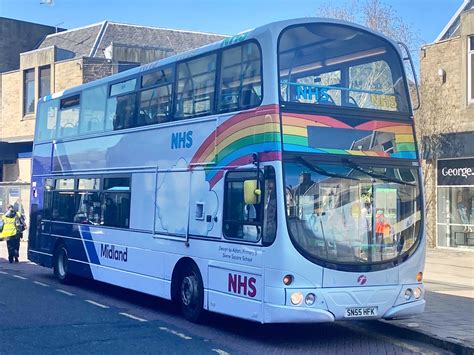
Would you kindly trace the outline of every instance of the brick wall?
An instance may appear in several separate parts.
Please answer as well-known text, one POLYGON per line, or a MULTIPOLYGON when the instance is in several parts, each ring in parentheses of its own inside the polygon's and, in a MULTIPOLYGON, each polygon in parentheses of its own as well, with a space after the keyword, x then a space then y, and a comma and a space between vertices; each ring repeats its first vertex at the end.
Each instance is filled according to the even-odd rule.
POLYGON ((83 63, 82 59, 74 59, 76 60, 71 60, 60 62, 54 64, 54 75, 55 79, 54 88, 53 92, 59 92, 72 87, 82 84, 83 76, 82 72, 83 70, 83 63))
POLYGON ((18 71, 8 73, 4 74, 3 73, 1 82, 2 88, 1 104, 2 108, 0 119, 0 125, 2 128, 0 132, 0 139, 3 140, 16 137, 33 136, 34 132, 34 115, 29 115, 23 118, 22 111, 22 83, 23 81, 22 72, 18 71))
POLYGON ((112 75, 113 68, 112 63, 104 58, 94 58, 85 57, 83 60, 83 82, 85 83, 99 79, 107 76, 112 75))

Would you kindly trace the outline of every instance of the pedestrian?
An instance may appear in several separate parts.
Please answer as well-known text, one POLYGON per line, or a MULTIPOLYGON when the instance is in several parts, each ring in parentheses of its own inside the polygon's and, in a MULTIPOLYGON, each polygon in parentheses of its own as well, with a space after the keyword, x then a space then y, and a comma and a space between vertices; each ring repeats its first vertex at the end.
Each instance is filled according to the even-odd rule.
POLYGON ((0 235, 0 240, 7 240, 8 259, 11 264, 14 261, 19 263, 19 254, 20 240, 23 236, 23 232, 26 228, 24 218, 19 212, 15 212, 13 205, 9 205, 5 214, 1 217, 3 224, 2 231, 0 235))

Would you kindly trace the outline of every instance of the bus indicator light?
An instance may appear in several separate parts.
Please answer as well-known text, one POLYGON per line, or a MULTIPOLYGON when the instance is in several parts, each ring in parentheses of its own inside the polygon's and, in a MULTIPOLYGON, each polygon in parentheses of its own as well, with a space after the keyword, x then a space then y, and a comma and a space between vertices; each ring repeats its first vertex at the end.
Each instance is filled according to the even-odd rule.
POLYGON ((288 286, 289 285, 293 282, 293 276, 289 274, 287 275, 285 275, 283 279, 283 283, 288 286))
POLYGON ((423 278, 423 274, 422 272, 418 272, 416 278, 417 282, 421 282, 423 278))

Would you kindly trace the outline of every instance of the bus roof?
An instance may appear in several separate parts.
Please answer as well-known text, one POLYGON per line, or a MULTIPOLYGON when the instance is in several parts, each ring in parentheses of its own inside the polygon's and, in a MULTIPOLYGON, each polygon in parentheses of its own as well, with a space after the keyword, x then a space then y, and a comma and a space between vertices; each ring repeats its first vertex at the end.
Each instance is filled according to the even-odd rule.
POLYGON ((210 44, 145 64, 135 68, 119 73, 115 74, 84 84, 42 97, 40 101, 47 101, 76 93, 88 88, 96 86, 110 82, 135 76, 140 73, 171 64, 175 62, 216 50, 223 47, 248 39, 255 38, 260 34, 269 31, 275 34, 279 34, 284 29, 293 25, 308 23, 328 23, 345 25, 361 29, 381 37, 392 44, 396 51, 400 54, 400 49, 396 42, 381 33, 360 25, 346 21, 328 18, 305 17, 301 18, 278 21, 261 26, 254 29, 249 29, 238 34, 210 44))

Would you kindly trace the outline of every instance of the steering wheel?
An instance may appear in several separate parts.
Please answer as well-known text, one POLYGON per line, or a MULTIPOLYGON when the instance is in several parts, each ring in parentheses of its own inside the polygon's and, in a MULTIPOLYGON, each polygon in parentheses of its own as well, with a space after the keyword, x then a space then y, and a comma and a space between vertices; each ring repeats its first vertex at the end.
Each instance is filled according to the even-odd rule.
POLYGON ((355 107, 359 107, 357 101, 351 96, 349 96, 348 99, 348 103, 349 103, 355 106, 355 107))
POLYGON ((327 90, 321 90, 319 99, 318 103, 323 104, 325 104, 336 105, 334 100, 328 92, 327 94, 327 90))

